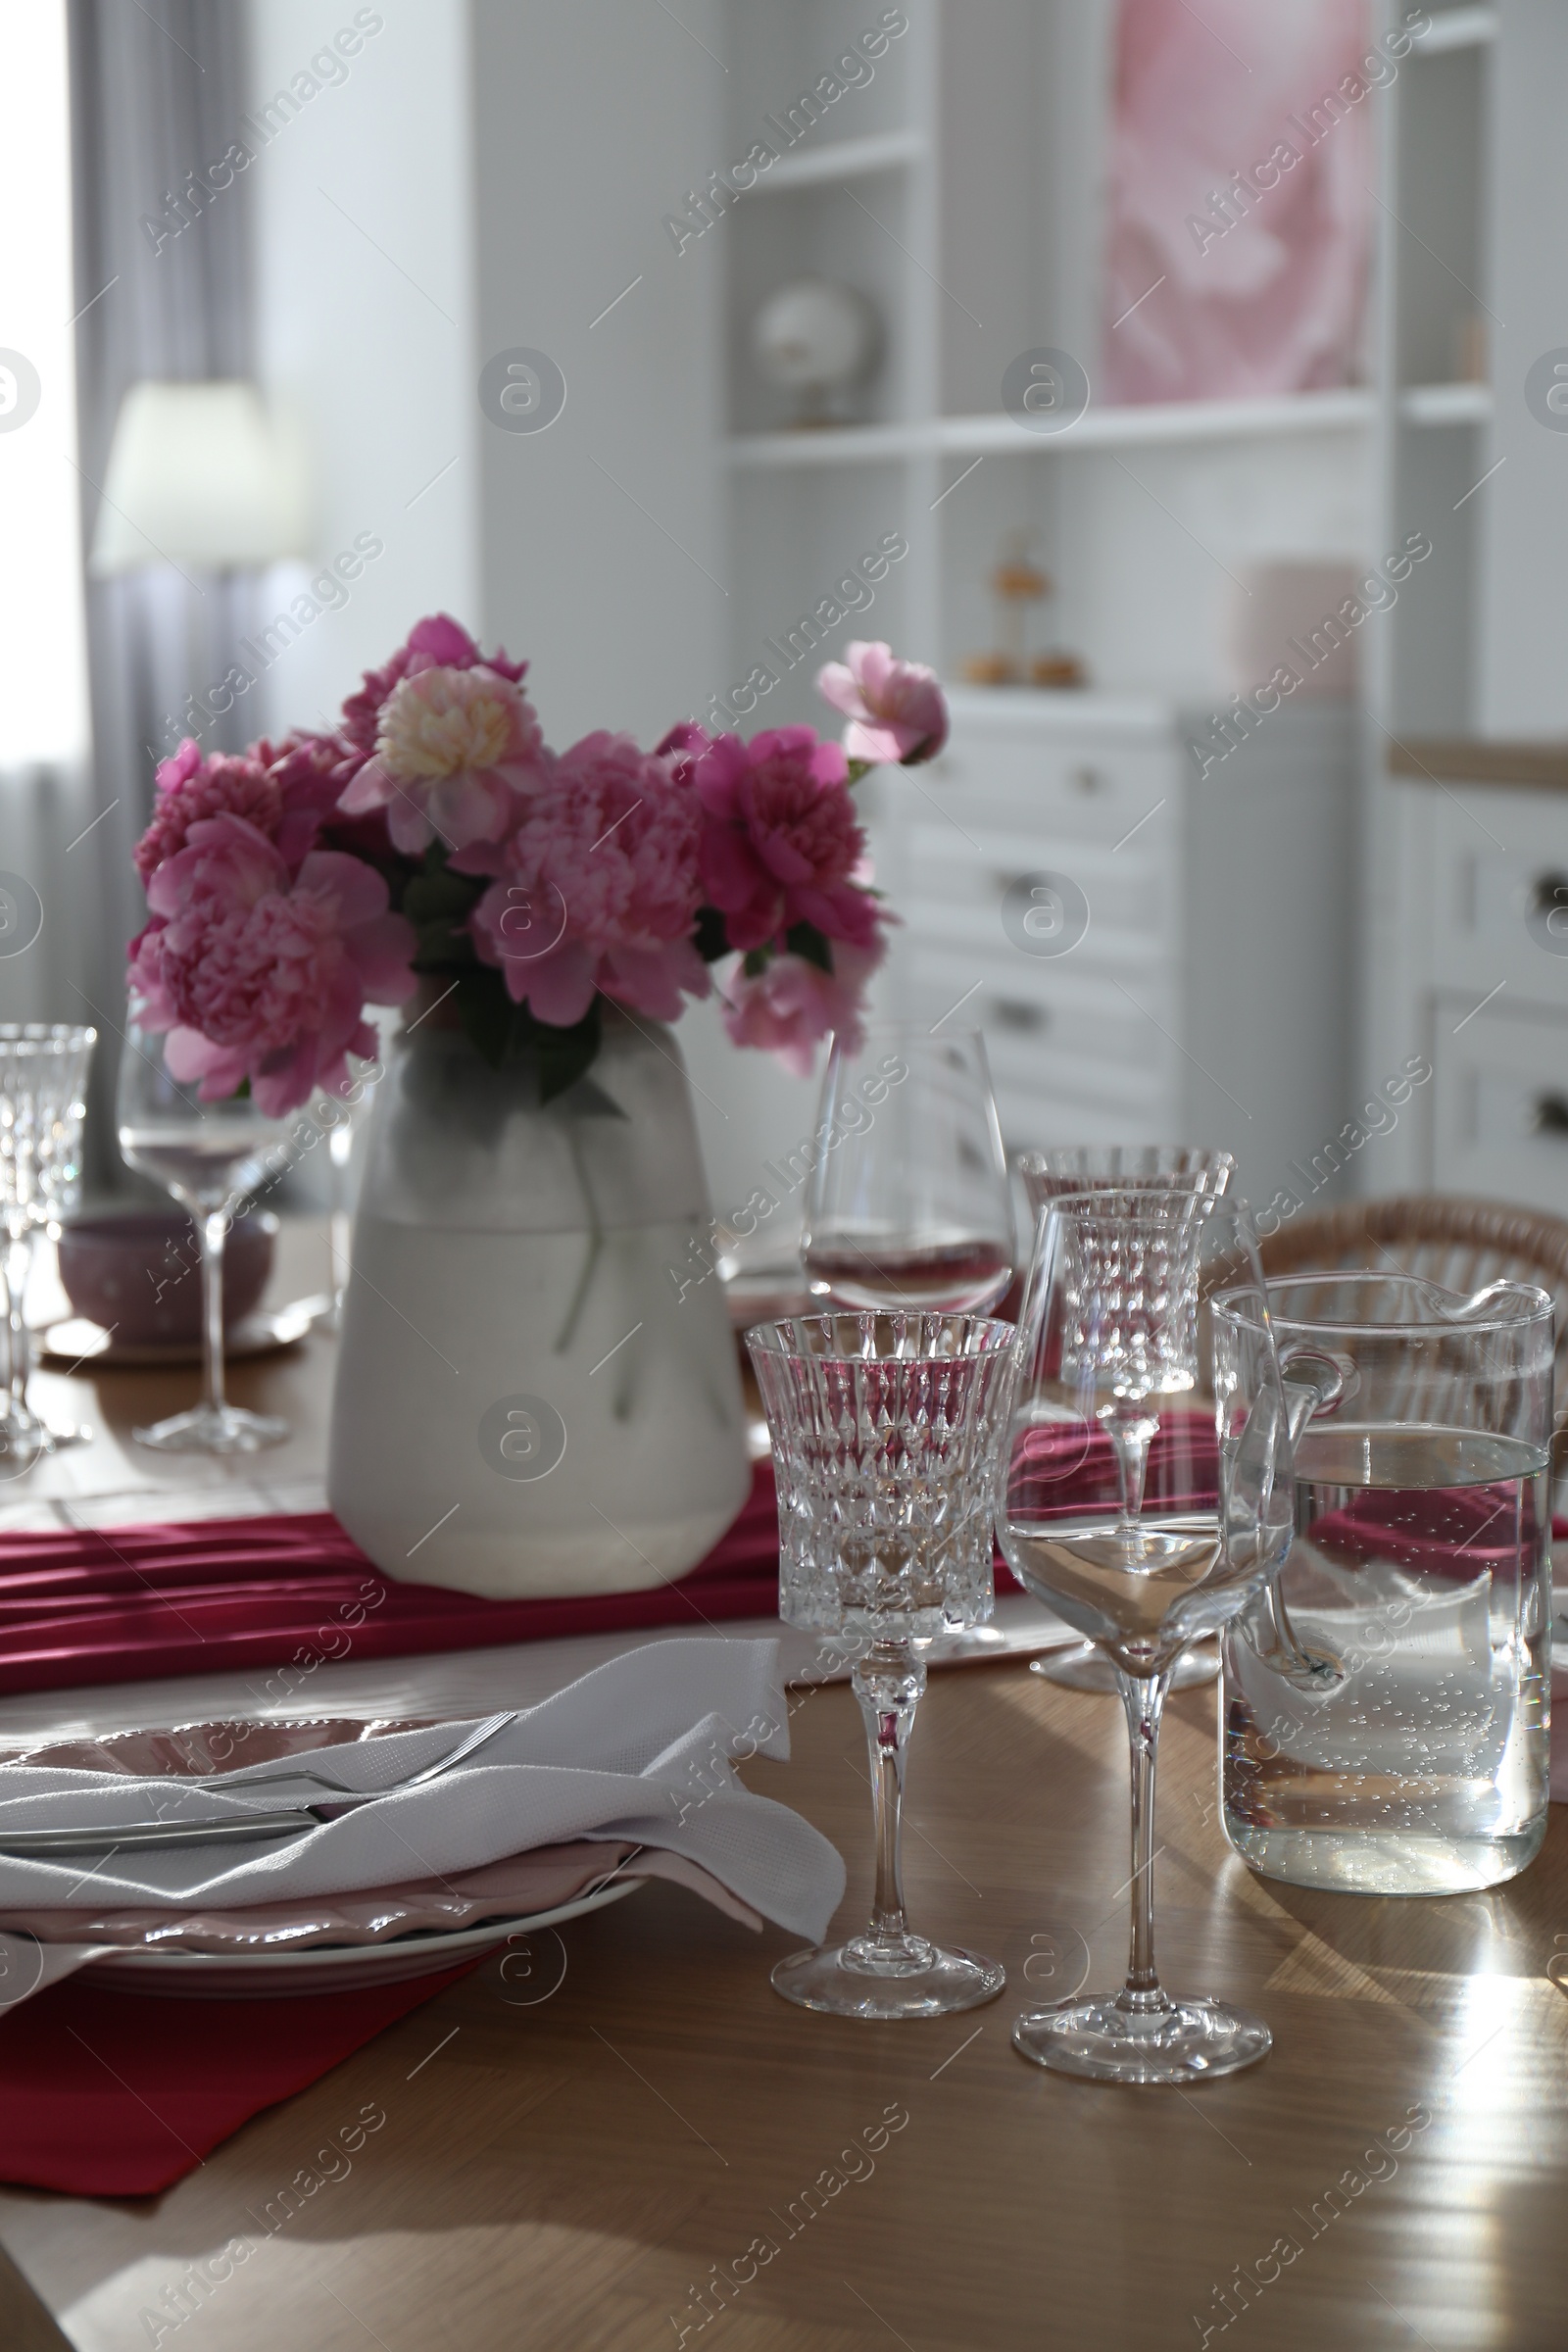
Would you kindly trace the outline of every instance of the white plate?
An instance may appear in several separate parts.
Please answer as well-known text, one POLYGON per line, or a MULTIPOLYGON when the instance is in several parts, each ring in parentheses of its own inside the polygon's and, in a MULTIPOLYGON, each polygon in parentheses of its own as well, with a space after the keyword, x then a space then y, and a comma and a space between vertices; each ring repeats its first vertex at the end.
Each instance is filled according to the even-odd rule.
MULTIPOLYGON (((129 1946, 98 1958, 79 1973, 83 1981, 107 1984, 122 1991, 187 1998, 278 1997, 362 1988, 424 1977, 606 1907, 623 1898, 645 1882, 621 1879, 546 1912, 451 1931, 421 1930, 384 1943, 318 1946, 272 1952, 206 1954, 129 1946)), ((529 1956, 528 1989, 518 2005, 530 2005, 549 1997, 553 1970, 564 1974, 564 1947, 558 1954, 548 1940, 544 1953, 529 1956), (544 1989, 534 1990, 536 1973, 544 1989)))

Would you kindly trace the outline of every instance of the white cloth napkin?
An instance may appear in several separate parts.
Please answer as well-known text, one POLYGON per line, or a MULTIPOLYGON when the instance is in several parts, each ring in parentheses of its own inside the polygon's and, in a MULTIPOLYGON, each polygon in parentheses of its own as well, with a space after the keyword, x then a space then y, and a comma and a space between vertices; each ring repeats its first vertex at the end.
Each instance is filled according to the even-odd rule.
MULTIPOLYGON (((143 1905, 215 1909, 440 1877, 540 1846, 578 1838, 627 1840, 688 1856, 761 1914, 816 1942, 844 1893, 845 1866, 832 1844, 790 1808, 745 1789, 732 1763, 755 1753, 787 1760, 790 1745, 776 1642, 697 1638, 654 1642, 610 1661, 531 1709, 451 1773, 276 1843, 140 1848, 49 1860, 0 1855, 0 1931, 9 1915, 47 1908, 91 1911, 143 1905)), ((233 1772, 191 1779, 145 1778, 17 1764, 0 1766, 0 1845, 8 1829, 90 1826, 273 1809, 326 1798, 320 1789, 285 1781, 248 1791, 227 1787, 246 1768, 239 1750, 233 1772)), ((467 1725, 443 1724, 321 1750, 322 1769, 353 1789, 382 1788, 456 1747, 467 1725)))

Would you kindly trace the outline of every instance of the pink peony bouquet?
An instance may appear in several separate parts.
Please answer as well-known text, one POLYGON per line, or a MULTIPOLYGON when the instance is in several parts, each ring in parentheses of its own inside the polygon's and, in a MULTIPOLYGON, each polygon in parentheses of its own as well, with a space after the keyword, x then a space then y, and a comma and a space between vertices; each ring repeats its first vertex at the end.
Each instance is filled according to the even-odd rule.
POLYGON ((597 731, 560 754, 549 749, 523 684, 526 664, 485 656, 460 624, 443 614, 420 621, 395 657, 346 701, 334 731, 254 744, 242 756, 207 755, 191 740, 158 767, 155 813, 135 852, 150 919, 128 950, 135 1017, 168 1036, 169 1067, 212 1101, 247 1088, 272 1116, 349 1083, 348 1056, 376 1051, 366 1005, 404 1004, 423 983, 450 1000, 472 1042, 495 1066, 519 1052, 536 1054, 545 1099, 569 1087, 593 1062, 606 1001, 635 1016, 670 1021, 718 978, 723 1020, 735 1043, 768 1049, 804 1072, 824 1034, 856 1034, 868 979, 883 956, 889 915, 873 890, 850 788, 875 763, 929 760, 946 740, 947 710, 933 671, 895 660, 886 644, 855 643, 817 678, 822 696, 850 720, 841 746, 801 725, 716 738, 685 721, 649 754, 627 736, 597 731))

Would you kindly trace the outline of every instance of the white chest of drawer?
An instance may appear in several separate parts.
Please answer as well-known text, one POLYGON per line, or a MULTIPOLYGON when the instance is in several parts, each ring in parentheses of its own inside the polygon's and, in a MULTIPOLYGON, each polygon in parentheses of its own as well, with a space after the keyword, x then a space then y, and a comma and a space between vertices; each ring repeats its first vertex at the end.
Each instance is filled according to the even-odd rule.
POLYGON ((1204 774, 1188 739, 1209 742, 1209 727, 1157 699, 958 691, 951 696, 953 730, 944 756, 924 769, 883 772, 873 838, 879 874, 903 919, 881 996, 884 1010, 933 1027, 978 1025, 986 1036, 1004 1133, 1011 1147, 1114 1141, 1220 1143, 1237 1152, 1246 1190, 1264 1202, 1289 1180, 1287 1162, 1321 1146, 1354 1111, 1348 1097, 1353 742, 1348 711, 1332 706, 1280 713, 1204 774))
POLYGON ((1418 1181, 1440 1190, 1511 1200, 1568 1216, 1568 790, 1473 782, 1425 778, 1411 789, 1412 876, 1407 936, 1418 999, 1415 1013, 1434 1071, 1418 1181))

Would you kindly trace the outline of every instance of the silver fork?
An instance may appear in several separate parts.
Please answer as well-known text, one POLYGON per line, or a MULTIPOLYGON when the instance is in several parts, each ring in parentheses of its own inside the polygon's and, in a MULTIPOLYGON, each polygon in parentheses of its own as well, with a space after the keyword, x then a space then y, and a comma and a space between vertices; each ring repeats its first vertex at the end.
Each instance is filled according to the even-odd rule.
POLYGON ((363 1790, 304 1763, 285 1763, 240 1776, 221 1778, 221 1793, 305 1779, 355 1799, 395 1792, 438 1778, 455 1765, 466 1759, 516 1720, 521 1710, 513 1709, 491 1715, 478 1724, 455 1747, 433 1762, 376 1790, 363 1790))

